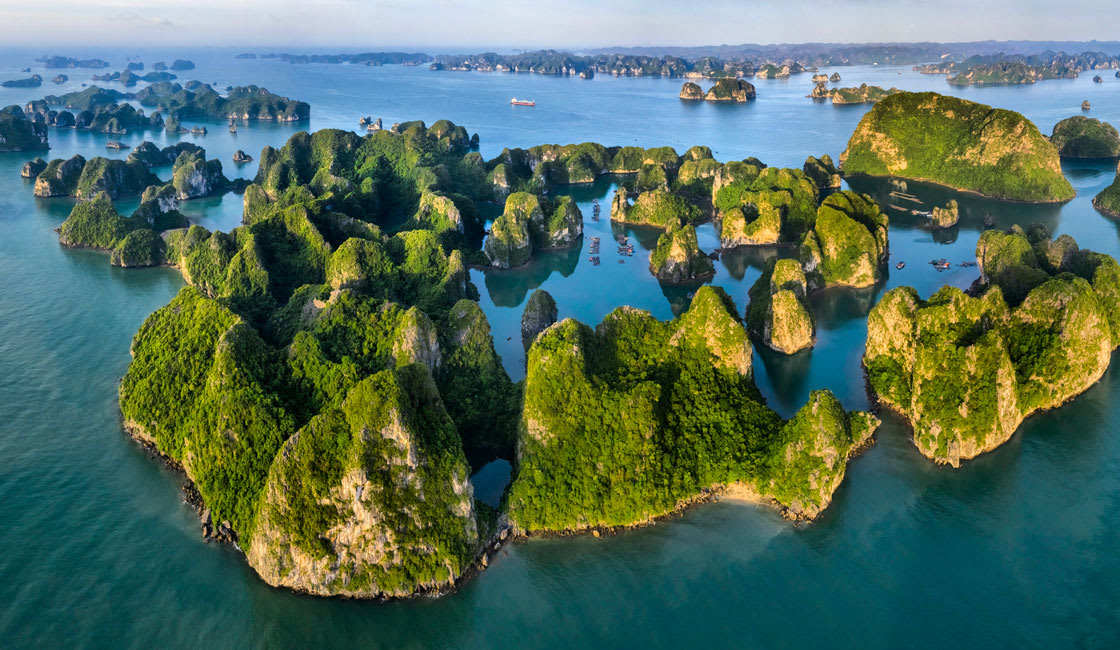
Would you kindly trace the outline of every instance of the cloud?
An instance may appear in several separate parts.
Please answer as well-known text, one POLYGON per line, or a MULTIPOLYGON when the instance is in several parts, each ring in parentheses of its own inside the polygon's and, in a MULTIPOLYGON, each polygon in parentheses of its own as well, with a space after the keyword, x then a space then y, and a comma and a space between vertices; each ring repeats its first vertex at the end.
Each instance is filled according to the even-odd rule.
POLYGON ((107 17, 106 20, 115 25, 119 26, 124 25, 133 28, 147 28, 151 27, 160 28, 170 28, 175 26, 174 22, 168 18, 156 16, 142 16, 136 12, 132 11, 123 12, 107 17))

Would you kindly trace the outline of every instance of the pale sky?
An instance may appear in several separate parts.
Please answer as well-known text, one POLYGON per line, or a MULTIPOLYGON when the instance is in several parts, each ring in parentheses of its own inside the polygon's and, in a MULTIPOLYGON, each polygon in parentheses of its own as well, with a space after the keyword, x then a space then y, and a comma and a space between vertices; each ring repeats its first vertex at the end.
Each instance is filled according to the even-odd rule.
POLYGON ((760 43, 1012 40, 1120 40, 1120 17, 1115 0, 1046 1, 1040 0, 601 0, 265 0, 53 0, 46 2, 0 0, 0 46, 116 45, 171 46, 322 47, 322 52, 357 48, 380 50, 404 47, 432 52, 475 51, 488 48, 595 47, 638 45, 700 45, 760 43))

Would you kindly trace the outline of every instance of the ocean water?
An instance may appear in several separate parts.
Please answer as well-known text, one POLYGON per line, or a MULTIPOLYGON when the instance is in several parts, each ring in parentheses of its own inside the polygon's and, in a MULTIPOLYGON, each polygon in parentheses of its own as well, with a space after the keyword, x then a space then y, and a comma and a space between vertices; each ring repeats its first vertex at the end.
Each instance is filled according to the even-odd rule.
MULTIPOLYGON (((18 172, 28 154, 0 154, 0 636, 1 647, 422 648, 567 647, 1118 647, 1120 640, 1120 388, 1115 370, 1069 405, 1028 419, 1008 444, 955 470, 933 466, 916 452, 902 423, 887 415, 873 447, 853 461, 831 508, 811 526, 794 526, 767 508, 724 502, 697 507, 670 521, 614 537, 534 540, 505 548, 482 574, 445 598, 386 603, 309 598, 266 586, 232 547, 204 543, 192 510, 182 502, 181 479, 130 441, 120 428, 115 389, 128 364, 129 340, 147 315, 170 300, 184 282, 173 269, 113 269, 103 253, 62 249, 54 231, 69 213, 69 200, 37 200, 18 172)), ((232 176, 253 177, 256 163, 237 167, 229 160, 237 148, 254 155, 303 128, 355 128, 361 114, 393 121, 448 118, 479 134, 488 159, 507 146, 590 141, 622 145, 709 145, 721 161, 755 155, 769 164, 799 166, 808 154, 838 156, 866 108, 811 103, 809 76, 757 81, 758 101, 741 107, 683 103, 675 97, 681 82, 667 79, 573 79, 493 73, 430 72, 427 68, 302 65, 232 59, 233 51, 195 52, 60 52, 103 57, 122 70, 127 55, 151 62, 191 57, 199 69, 180 75, 220 85, 254 83, 312 103, 310 124, 242 126, 234 136, 218 123, 197 140, 232 176), (514 95, 535 98, 536 109, 509 107, 514 95)), ((1028 206, 961 197, 961 226, 937 235, 892 212, 889 279, 871 292, 831 291, 813 297, 819 338, 815 349, 788 357, 755 350, 756 380, 773 407, 789 416, 815 388, 831 388, 849 409, 868 406, 860 366, 868 310, 886 288, 910 284, 926 297, 945 283, 967 288, 978 273, 955 264, 970 259, 987 216, 1003 227, 1041 222, 1091 248, 1120 257, 1118 224, 1094 211, 1089 200, 1114 177, 1112 162, 1077 162, 1063 166, 1079 196, 1063 206, 1028 206), (939 274, 926 261, 945 256, 955 265, 939 274)), ((514 378, 524 375, 518 320, 529 291, 542 286, 555 296, 561 313, 593 324, 622 303, 668 318, 687 301, 688 288, 662 289, 646 269, 653 234, 612 226, 607 218, 614 179, 605 179, 571 191, 585 213, 587 234, 603 237, 602 265, 592 267, 584 250, 543 254, 522 270, 471 272, 504 362, 514 378), (608 239, 621 233, 637 242, 635 255, 619 259, 608 239), (601 222, 590 220, 595 199, 603 205, 601 222)), ((873 84, 940 91, 1023 112, 1045 132, 1089 98, 1094 116, 1120 124, 1120 82, 1110 74, 1017 87, 957 88, 905 68, 838 68, 844 85, 873 84)), ((714 283, 726 288, 741 310, 767 256, 793 254, 780 250, 733 252, 720 258, 714 283)), ((240 196, 185 202, 184 213, 207 228, 229 230, 240 222, 240 196)), ((108 155, 103 134, 51 129, 51 157, 108 155)), ((72 80, 60 88, 0 89, 0 106, 81 88, 93 71, 65 70, 72 80)), ((21 77, 24 65, 50 78, 32 59, 41 52, 2 50, 0 79, 21 77)), ((496 500, 509 467, 484 468, 479 495, 496 500)), ((911 185, 910 191, 934 204, 953 196, 941 189, 911 185)), ((714 230, 699 228, 702 247, 714 246, 714 230)), ((146 136, 131 133, 121 139, 133 146, 146 136)), ((882 192, 874 182, 853 189, 882 192)))

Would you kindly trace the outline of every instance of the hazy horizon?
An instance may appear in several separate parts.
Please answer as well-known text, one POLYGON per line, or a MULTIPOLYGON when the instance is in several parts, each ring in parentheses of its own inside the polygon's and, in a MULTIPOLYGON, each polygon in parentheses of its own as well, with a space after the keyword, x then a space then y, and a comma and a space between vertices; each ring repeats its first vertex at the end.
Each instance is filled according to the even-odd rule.
POLYGON ((11 47, 156 47, 333 48, 339 50, 427 50, 438 52, 552 48, 563 49, 593 49, 617 47, 692 47, 765 42, 769 44, 1005 41, 1010 40, 1076 41, 1115 40, 1120 34, 1120 24, 1111 1, 1087 0, 1071 12, 1067 3, 1038 0, 1023 2, 998 0, 980 5, 959 0, 925 3, 914 0, 804 0, 793 14, 788 3, 769 0, 747 4, 730 0, 701 0, 683 5, 665 0, 619 0, 609 3, 575 0, 562 4, 532 0, 481 0, 387 1, 324 0, 310 4, 305 2, 253 0, 200 0, 187 4, 162 0, 108 0, 96 3, 60 0, 46 12, 24 2, 0 0, 0 15, 5 16, 4 45, 11 47))

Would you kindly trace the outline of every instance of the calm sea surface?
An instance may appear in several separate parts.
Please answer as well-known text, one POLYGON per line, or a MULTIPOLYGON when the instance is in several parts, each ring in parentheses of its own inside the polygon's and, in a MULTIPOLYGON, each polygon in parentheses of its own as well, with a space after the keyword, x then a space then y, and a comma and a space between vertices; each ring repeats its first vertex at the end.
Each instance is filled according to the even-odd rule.
MULTIPOLYGON (((1115 369, 1070 405, 1030 418, 1006 445, 956 470, 936 467, 918 455, 899 422, 887 416, 872 448, 854 461, 832 507, 812 526, 792 526, 768 509, 725 502, 700 507, 673 521, 608 539, 537 540, 509 547, 459 592, 439 599, 389 603, 315 599, 273 589, 258 580, 237 551, 201 540, 196 516, 182 501, 180 477, 147 457, 121 430, 116 402, 132 336, 147 315, 170 300, 184 283, 173 269, 112 269, 105 254, 62 249, 54 231, 69 213, 70 201, 36 199, 18 171, 29 155, 7 153, 0 163, 0 647, 233 648, 745 647, 749 648, 1120 647, 1120 386, 1115 369)), ((221 160, 228 176, 253 177, 256 163, 237 167, 229 160, 237 148, 257 157, 263 145, 281 146, 296 129, 355 128, 362 114, 394 121, 447 118, 478 133, 487 159, 509 146, 595 141, 610 145, 709 145, 721 161, 756 156, 771 165, 800 166, 808 154, 838 156, 866 108, 812 103, 809 76, 757 81, 758 101, 740 106, 685 104, 676 99, 681 81, 448 72, 397 66, 306 65, 234 60, 230 51, 124 52, 57 52, 100 56, 122 70, 128 55, 152 62, 191 57, 199 68, 179 76, 219 85, 255 83, 313 105, 310 124, 244 126, 233 136, 218 122, 196 141, 221 160), (537 100, 533 109, 509 107, 514 95, 537 100)), ((945 283, 967 288, 978 272, 955 264, 970 259, 987 216, 1003 227, 1040 222, 1090 248, 1120 257, 1119 226, 1091 208, 1090 199, 1113 178, 1113 163, 1067 163, 1064 169, 1079 195, 1065 206, 1023 206, 963 197, 960 228, 933 235, 915 218, 891 216, 889 280, 872 292, 828 292, 814 298, 819 341, 813 350, 789 357, 755 351, 756 380, 772 406, 788 417, 812 390, 829 387, 850 409, 868 406, 860 367, 868 311, 885 289, 910 284, 926 297, 945 283), (955 265, 939 274, 926 262, 944 256, 955 265)), ((525 374, 518 320, 529 291, 542 286, 556 297, 561 315, 595 323, 619 304, 635 305, 666 319, 687 303, 687 289, 662 289, 648 271, 647 257, 656 235, 627 229, 639 246, 621 265, 608 245, 597 268, 588 262, 586 250, 541 255, 519 271, 471 271, 505 365, 516 380, 525 374)), ((1110 73, 1019 87, 957 88, 902 67, 837 68, 845 86, 863 83, 943 92, 1023 112, 1045 133, 1089 98, 1094 116, 1120 125, 1120 81, 1110 73)), ((713 282, 727 289, 741 310, 767 256, 791 251, 725 254, 713 282)), ((623 233, 607 220, 613 181, 570 191, 584 209, 588 237, 623 233), (591 202, 603 203, 603 221, 591 222, 591 202)), ((185 202, 185 214, 207 228, 229 230, 240 222, 240 196, 185 202)), ((51 129, 51 157, 108 155, 103 134, 51 129)), ((79 89, 93 71, 68 69, 69 83, 32 89, 0 89, 0 106, 79 89)), ((49 79, 32 52, 0 51, 0 80, 21 77, 25 65, 49 79)), ((479 496, 500 494, 503 467, 488 467, 478 481, 479 496)), ((911 185, 911 193, 942 204, 950 193, 911 185)), ((717 241, 711 224, 699 228, 702 246, 711 249, 717 241)), ((163 146, 172 141, 161 133, 145 136, 163 146)), ((145 134, 128 134, 123 141, 135 146, 145 134)))

